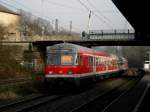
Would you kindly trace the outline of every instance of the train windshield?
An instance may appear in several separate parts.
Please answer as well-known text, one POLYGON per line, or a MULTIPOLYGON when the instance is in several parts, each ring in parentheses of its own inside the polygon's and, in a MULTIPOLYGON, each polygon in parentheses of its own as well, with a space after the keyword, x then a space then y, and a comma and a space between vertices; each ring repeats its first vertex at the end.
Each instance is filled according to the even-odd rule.
POLYGON ((74 65, 75 63, 74 64, 75 60, 74 62, 75 54, 71 53, 49 53, 47 57, 47 64, 50 65, 57 65, 55 66, 60 65, 74 65))

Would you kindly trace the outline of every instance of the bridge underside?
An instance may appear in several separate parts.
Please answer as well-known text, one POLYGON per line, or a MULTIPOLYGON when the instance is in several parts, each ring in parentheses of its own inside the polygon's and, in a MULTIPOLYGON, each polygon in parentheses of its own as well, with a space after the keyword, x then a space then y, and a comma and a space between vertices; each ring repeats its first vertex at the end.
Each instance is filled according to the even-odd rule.
POLYGON ((81 40, 77 41, 64 41, 58 40, 54 41, 50 40, 48 41, 37 41, 31 42, 33 41, 16 42, 3 42, 1 43, 0 41, 0 45, 20 45, 31 44, 36 47, 41 48, 46 48, 46 46, 51 46, 57 44, 66 42, 67 43, 77 44, 83 46, 89 47, 96 46, 140 46, 138 45, 143 46, 148 46, 150 45, 150 41, 143 41, 145 40, 141 41, 137 40, 127 41, 97 41, 99 40, 95 41, 79 41, 81 40))
MULTIPOLYGON (((136 41, 65 41, 67 43, 77 44, 83 46, 89 47, 98 46, 140 46, 138 45, 143 46, 149 46, 150 44, 150 42, 148 41, 140 41, 134 40, 136 41)), ((64 43, 64 41, 63 41, 37 41, 32 43, 33 45, 34 46, 44 47, 45 48, 46 46, 50 46, 55 44, 64 43)))
POLYGON ((147 0, 141 1, 143 0, 112 0, 114 3, 122 13, 132 26, 134 27, 136 35, 136 40, 150 40, 150 19, 149 12, 150 8, 149 1, 147 0))

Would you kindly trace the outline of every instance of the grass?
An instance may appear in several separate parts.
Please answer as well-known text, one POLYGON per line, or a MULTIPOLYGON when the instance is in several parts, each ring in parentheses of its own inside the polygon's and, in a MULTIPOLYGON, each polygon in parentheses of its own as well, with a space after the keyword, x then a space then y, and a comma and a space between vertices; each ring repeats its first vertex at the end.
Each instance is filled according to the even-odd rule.
POLYGON ((0 100, 4 101, 5 100, 14 100, 18 98, 19 96, 19 95, 12 91, 7 91, 0 93, 0 100))
POLYGON ((42 90, 44 86, 42 84, 42 80, 41 82, 40 77, 43 76, 39 74, 35 74, 33 75, 32 71, 26 69, 22 66, 21 66, 19 62, 17 62, 16 57, 20 57, 20 50, 18 46, 14 47, 15 46, 1 46, 0 44, 0 81, 3 80, 12 79, 27 78, 32 78, 33 80, 34 81, 30 83, 18 84, 14 84, 0 85, 0 101, 7 100, 13 100, 18 98, 19 97, 20 97, 34 93, 38 93, 42 90), (37 78, 37 77, 39 77, 38 81, 37 78))
POLYGON ((0 101, 3 101, 14 100, 18 98, 26 96, 35 93, 33 94, 39 93, 43 93, 47 92, 47 89, 42 79, 43 78, 43 74, 34 74, 32 78, 31 82, 19 83, 20 84, 16 84, 18 83, 14 84, 0 85, 0 101))
POLYGON ((30 83, 18 84, 16 84, 12 85, 14 84, 2 85, 0 87, 0 101, 15 100, 15 99, 29 95, 33 93, 39 93, 38 87, 36 87, 36 83, 35 85, 34 81, 30 83))

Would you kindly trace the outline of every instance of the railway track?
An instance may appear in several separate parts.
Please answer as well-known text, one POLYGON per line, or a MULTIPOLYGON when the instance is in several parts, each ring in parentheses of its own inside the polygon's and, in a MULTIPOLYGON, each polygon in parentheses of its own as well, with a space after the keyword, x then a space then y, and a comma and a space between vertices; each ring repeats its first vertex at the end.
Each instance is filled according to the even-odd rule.
POLYGON ((20 78, 18 79, 12 79, 4 80, 0 80, 0 85, 7 85, 11 84, 22 83, 29 82, 33 81, 32 78, 20 78))
POLYGON ((65 96, 62 95, 37 95, 33 97, 28 99, 17 101, 19 102, 15 102, 10 104, 4 105, 0 107, 0 112, 23 112, 28 111, 34 108, 35 107, 37 107, 43 105, 47 103, 52 103, 52 102, 62 98, 65 96))
MULTIPOLYGON (((100 86, 99 83, 97 88, 97 84, 94 88, 92 86, 92 88, 81 93, 79 93, 72 95, 66 97, 62 99, 52 103, 44 105, 44 108, 43 106, 39 107, 37 107, 27 112, 60 112, 81 112, 79 111, 84 112, 94 112, 92 108, 90 111, 89 107, 92 105, 97 105, 94 101, 101 101, 102 104, 103 104, 103 101, 107 102, 105 103, 107 104, 103 105, 103 109, 111 102, 110 99, 113 101, 114 99, 114 94, 116 94, 115 90, 116 91, 125 91, 123 90, 127 88, 123 85, 129 86, 127 85, 126 85, 128 78, 126 81, 126 79, 121 83, 117 84, 111 88, 107 89, 109 88, 106 87, 109 81, 110 81, 111 84, 115 84, 111 82, 113 81, 113 79, 105 82, 105 81, 100 83, 100 86), (124 86, 124 88, 121 87, 124 86), (112 93, 113 95, 111 95, 112 93)), ((135 83, 137 81, 130 80, 128 84, 130 85, 132 81, 133 82, 135 83)), ((117 79, 117 82, 121 80, 122 79, 117 79)), ((117 96, 118 96, 122 93, 118 93, 117 96)), ((100 104, 97 106, 101 106, 100 104)), ((115 81, 116 83, 116 78, 115 81)), ((110 84, 109 87, 111 86, 110 84)))
POLYGON ((99 96, 97 96, 89 101, 85 102, 84 104, 80 105, 77 107, 71 110, 70 112, 98 112, 96 111, 103 112, 107 112, 107 108, 109 108, 109 106, 110 106, 115 102, 118 100, 119 100, 120 97, 128 92, 140 79, 132 79, 131 81, 130 79, 128 83, 124 83, 120 85, 116 88, 115 88, 107 93, 105 93, 99 96), (128 87, 128 88, 126 91, 125 88, 126 88, 128 87), (130 86, 130 87, 127 86, 131 85, 130 86))
POLYGON ((135 78, 137 79, 129 79, 129 81, 127 83, 126 81, 122 83, 121 83, 114 87, 110 89, 99 93, 100 86, 95 89, 88 90, 84 92, 71 95, 55 95, 43 96, 35 97, 35 98, 24 101, 20 101, 16 103, 3 106, 4 107, 0 107, 0 112, 35 112, 33 111, 40 112, 45 112, 45 111, 42 111, 46 109, 46 111, 47 112, 79 112, 93 112, 99 110, 97 111, 102 111, 103 109, 103 112, 106 110, 108 105, 110 105, 117 100, 118 96, 120 96, 124 94, 131 88, 141 79, 139 78, 135 78), (95 107, 95 105, 98 105, 98 107, 95 107), (130 87, 127 86, 131 85, 130 86, 130 87), (96 92, 98 93, 93 93, 96 92), (128 87, 129 89, 127 89, 128 87), (125 90, 126 89, 128 90, 125 90))

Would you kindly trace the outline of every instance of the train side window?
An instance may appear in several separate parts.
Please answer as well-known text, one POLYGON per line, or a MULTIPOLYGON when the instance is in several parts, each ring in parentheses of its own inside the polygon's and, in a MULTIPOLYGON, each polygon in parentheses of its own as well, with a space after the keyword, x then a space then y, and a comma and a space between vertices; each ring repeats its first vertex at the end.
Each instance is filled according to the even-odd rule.
POLYGON ((104 61, 104 66, 106 66, 106 59, 102 60, 104 61))
POLYGON ((111 59, 110 63, 112 67, 113 65, 113 61, 111 59))
POLYGON ((88 61, 89 59, 89 66, 92 66, 93 64, 92 57, 90 55, 88 61))
POLYGON ((104 66, 105 65, 104 60, 104 58, 102 58, 102 66, 104 66))
POLYGON ((108 63, 110 63, 108 58, 106 61, 106 66, 110 66, 110 64, 108 63))
POLYGON ((90 67, 91 65, 91 57, 89 55, 88 59, 88 63, 90 67))
POLYGON ((92 55, 90 59, 91 59, 90 63, 92 67, 93 65, 93 58, 92 55))
POLYGON ((103 57, 103 66, 105 66, 105 59, 103 57))
POLYGON ((90 56, 88 56, 88 66, 90 66, 90 56))
POLYGON ((79 65, 79 56, 77 56, 75 63, 76 61, 76 65, 79 65))
POLYGON ((100 66, 100 56, 98 59, 98 66, 100 66))
POLYGON ((107 59, 107 66, 110 66, 110 61, 111 60, 107 59))
POLYGON ((83 56, 79 55, 77 57, 77 63, 78 65, 82 65, 82 57, 83 56))
POLYGON ((89 63, 89 58, 90 57, 86 56, 86 64, 88 67, 89 63))
POLYGON ((99 59, 99 66, 101 66, 101 56, 99 59))
POLYGON ((108 60, 108 66, 111 66, 111 60, 108 60))
POLYGON ((80 56, 80 65, 84 65, 83 64, 82 58, 83 59, 81 55, 80 56))
POLYGON ((89 66, 92 66, 93 62, 92 64, 92 57, 90 55, 88 61, 89 59, 89 66))
POLYGON ((99 66, 99 58, 98 56, 97 62, 97 66, 99 66))
POLYGON ((100 66, 104 65, 103 64, 103 60, 101 56, 100 58, 100 66))
POLYGON ((107 61, 108 60, 104 59, 104 66, 107 66, 107 61))
POLYGON ((97 57, 95 57, 95 64, 97 67, 97 57))
POLYGON ((98 66, 98 58, 96 58, 96 66, 98 66))

